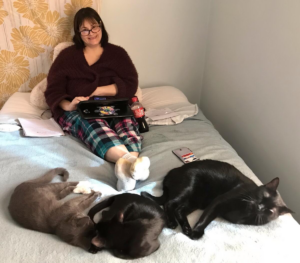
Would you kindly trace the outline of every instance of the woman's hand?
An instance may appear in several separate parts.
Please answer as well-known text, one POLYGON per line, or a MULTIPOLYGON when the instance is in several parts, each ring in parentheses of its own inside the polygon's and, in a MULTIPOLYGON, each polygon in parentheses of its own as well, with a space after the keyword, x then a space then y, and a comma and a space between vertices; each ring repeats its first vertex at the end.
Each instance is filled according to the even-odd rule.
POLYGON ((90 98, 88 97, 75 97, 72 101, 72 103, 71 101, 68 107, 70 109, 67 111, 73 111, 77 109, 77 104, 81 101, 86 101, 90 98))
POLYGON ((89 97, 85 97, 81 96, 82 97, 75 97, 71 102, 66 100, 62 100, 59 105, 60 105, 61 108, 66 111, 73 111, 77 109, 77 104, 81 101, 85 101, 89 99, 89 97))

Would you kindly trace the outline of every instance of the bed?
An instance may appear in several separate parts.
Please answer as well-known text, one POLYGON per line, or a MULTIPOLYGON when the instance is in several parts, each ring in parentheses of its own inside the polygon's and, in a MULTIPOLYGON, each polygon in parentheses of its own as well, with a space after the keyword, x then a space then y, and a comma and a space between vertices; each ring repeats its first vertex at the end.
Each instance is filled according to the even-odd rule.
MULTIPOLYGON (((87 180, 101 188, 102 198, 120 193, 115 188, 117 179, 114 175, 114 165, 103 160, 93 154, 79 141, 69 136, 42 138, 30 138, 22 136, 22 132, 18 130, 13 132, 0 132, 1 152, 0 165, 2 182, 0 186, 1 214, 0 212, 1 240, 0 244, 1 262, 7 263, 28 262, 32 263, 61 262, 103 262, 110 263, 123 261, 114 257, 107 251, 99 252, 95 255, 65 243, 55 236, 25 229, 16 224, 9 215, 7 208, 10 197, 14 188, 23 181, 40 176, 50 169, 57 167, 65 167, 70 173, 70 181, 87 180)), ((125 262, 173 262, 226 262, 230 263, 278 262, 299 262, 299 248, 300 227, 290 214, 280 217, 276 220, 264 226, 255 226, 235 225, 219 218, 213 221, 205 230, 205 234, 200 240, 194 241, 182 234, 180 228, 173 230, 164 228, 159 238, 161 243, 160 249, 147 257, 125 262)), ((151 159, 150 176, 146 181, 138 182, 135 190, 129 192, 139 194, 142 190, 159 196, 162 192, 161 187, 163 178, 170 169, 181 166, 181 161, 172 153, 173 149, 184 146, 189 147, 201 159, 211 159, 224 161, 232 164, 259 185, 261 182, 235 151, 221 136, 211 123, 203 114, 196 105, 190 104, 180 91, 171 87, 156 87, 148 89, 142 89, 142 102, 146 108, 160 108, 166 106, 181 113, 177 118, 166 120, 162 123, 152 123, 149 132, 143 134, 142 156, 147 156, 151 159), (173 100, 168 99, 171 90, 175 91, 173 100), (165 93, 165 100, 161 99, 165 93)), ((201 214, 200 210, 188 215, 189 222, 193 226, 201 214)), ((22 96, 28 101, 30 94, 22 96)), ((2 120, 8 114, 2 112, 2 120)), ((15 112, 11 116, 15 117, 19 114, 15 112)))

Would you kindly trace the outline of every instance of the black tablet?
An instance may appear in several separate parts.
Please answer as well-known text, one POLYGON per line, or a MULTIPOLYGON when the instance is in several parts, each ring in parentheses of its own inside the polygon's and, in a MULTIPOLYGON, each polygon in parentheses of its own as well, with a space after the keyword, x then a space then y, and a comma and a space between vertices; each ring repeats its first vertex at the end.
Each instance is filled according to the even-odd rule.
POLYGON ((86 119, 107 118, 126 117, 133 116, 133 113, 128 104, 128 100, 127 98, 121 99, 110 99, 103 98, 99 99, 95 99, 86 101, 82 101, 78 103, 77 108, 77 110, 82 118, 86 119))

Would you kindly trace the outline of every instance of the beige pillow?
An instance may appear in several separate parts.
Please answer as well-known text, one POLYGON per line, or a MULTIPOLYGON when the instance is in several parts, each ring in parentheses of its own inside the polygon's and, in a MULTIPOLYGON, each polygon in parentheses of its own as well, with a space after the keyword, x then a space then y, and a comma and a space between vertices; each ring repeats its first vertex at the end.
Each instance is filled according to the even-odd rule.
MULTIPOLYGON (((44 93, 47 87, 47 78, 45 78, 32 89, 30 97, 30 102, 32 105, 44 110, 49 109, 49 107, 47 103, 45 98, 44 93)), ((73 42, 63 42, 54 47, 53 60, 54 61, 61 51, 66 48, 74 44, 73 42)))
POLYGON ((70 46, 74 45, 74 43, 72 42, 62 42, 55 46, 53 56, 53 61, 55 60, 61 51, 70 46))
POLYGON ((191 105, 184 93, 180 90, 172 86, 161 86, 157 87, 145 88, 142 89, 143 95, 143 106, 146 108, 152 108, 156 109, 164 107, 166 107, 169 105, 180 104, 191 105))
POLYGON ((47 85, 47 78, 44 78, 41 82, 34 87, 30 94, 30 103, 34 106, 44 110, 50 109, 46 101, 44 93, 46 91, 47 85))

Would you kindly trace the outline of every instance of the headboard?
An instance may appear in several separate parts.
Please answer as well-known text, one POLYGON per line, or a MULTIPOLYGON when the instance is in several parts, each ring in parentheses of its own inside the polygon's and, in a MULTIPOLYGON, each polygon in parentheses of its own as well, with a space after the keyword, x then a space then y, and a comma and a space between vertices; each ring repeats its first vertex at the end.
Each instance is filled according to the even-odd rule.
POLYGON ((0 109, 7 99, 16 91, 25 92, 29 92, 42 80, 46 77, 52 62, 53 53, 53 49, 58 43, 71 40, 73 33, 73 19, 75 14, 80 8, 90 6, 100 13, 100 0, 67 0, 63 1, 59 0, 0 0, 0 98, 0 109))

